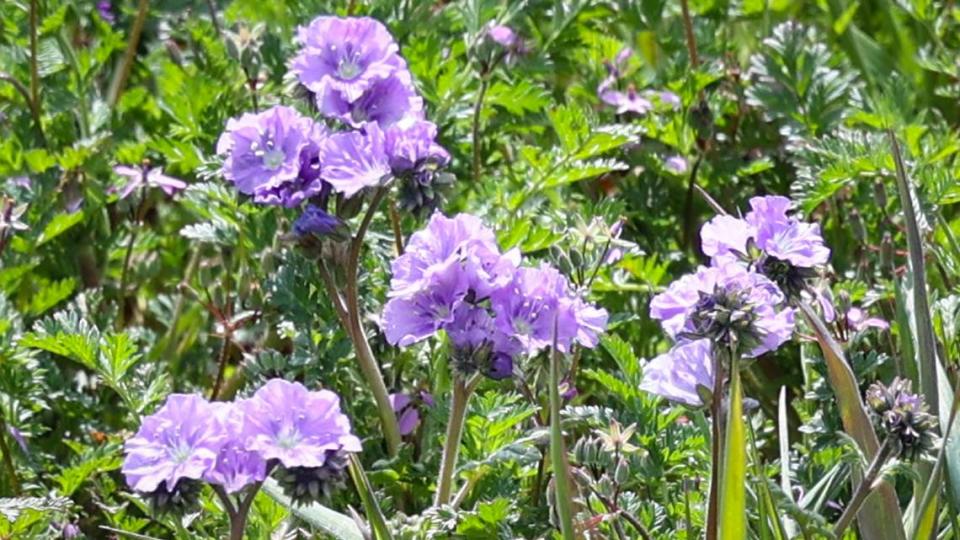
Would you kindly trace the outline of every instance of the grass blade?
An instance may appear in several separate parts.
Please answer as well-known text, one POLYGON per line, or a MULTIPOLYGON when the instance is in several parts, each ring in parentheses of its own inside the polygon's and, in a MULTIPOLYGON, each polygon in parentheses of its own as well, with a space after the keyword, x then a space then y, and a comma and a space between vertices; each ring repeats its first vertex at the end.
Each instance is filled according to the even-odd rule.
POLYGON ((383 513, 376 500, 375 494, 364 471, 361 463, 355 454, 350 454, 349 471, 356 489, 361 499, 367 519, 370 525, 374 540, 392 540, 392 535, 388 527, 383 513))
MULTIPOLYGON (((855 377, 845 358, 842 350, 832 337, 823 322, 810 306, 801 302, 798 306, 815 335, 822 352, 827 369, 828 381, 835 394, 844 430, 857 444, 867 459, 872 460, 879 450, 879 442, 865 409, 855 377)), ((858 522, 863 538, 901 540, 905 538, 902 515, 894 488, 885 482, 866 501, 858 514, 858 522)), ((853 479, 854 485, 858 485, 860 481, 860 474, 855 472, 853 479)))
MULTIPOLYGON (((793 500, 793 492, 790 471, 789 439, 786 394, 787 388, 782 386, 779 394, 778 407, 778 425, 780 464, 781 469, 780 474, 780 480, 781 488, 785 496, 793 500)), ((785 516, 783 522, 785 533, 787 538, 796 538, 798 534, 797 526, 790 517, 785 516)))
POLYGON ((554 476, 556 499, 556 510, 562 534, 564 540, 575 540, 575 535, 573 523, 572 499, 567 459, 560 417, 560 398, 559 394, 560 378, 560 354, 557 348, 557 323, 555 319, 554 328, 553 346, 550 354, 550 374, 549 395, 550 417, 550 453, 554 476))
POLYGON ((720 495, 720 511, 719 540, 738 540, 747 538, 746 511, 746 472, 747 464, 746 441, 746 431, 743 417, 742 388, 737 354, 732 354, 731 361, 730 386, 726 427, 724 434, 724 443, 723 468, 721 472, 720 495))

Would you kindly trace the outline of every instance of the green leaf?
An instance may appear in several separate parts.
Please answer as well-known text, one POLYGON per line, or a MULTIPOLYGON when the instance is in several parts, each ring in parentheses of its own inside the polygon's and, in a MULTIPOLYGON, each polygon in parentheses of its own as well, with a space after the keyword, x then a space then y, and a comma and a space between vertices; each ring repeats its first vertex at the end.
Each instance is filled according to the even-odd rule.
POLYGON ((549 396, 550 418, 550 457, 554 476, 555 488, 555 508, 560 529, 564 540, 575 540, 573 505, 570 482, 570 476, 561 421, 559 388, 560 384, 560 353, 557 347, 557 324, 555 320, 553 332, 553 345, 550 352, 550 367, 549 396))
POLYGON ((57 214, 46 226, 37 241, 37 245, 40 246, 59 236, 74 226, 83 221, 84 217, 83 211, 78 211, 71 213, 65 213, 57 214))
MULTIPOLYGON (((808 304, 801 302, 799 307, 816 338, 822 352, 827 371, 827 380, 834 392, 845 433, 855 441, 859 450, 869 461, 878 453, 880 447, 878 439, 864 406, 854 373, 845 359, 843 351, 830 334, 824 323, 808 304)), ((900 540, 905 539, 902 515, 895 490, 887 482, 876 488, 875 494, 866 500, 858 514, 859 527, 865 538, 900 540)), ((852 479, 855 487, 860 481, 862 473, 855 470, 852 479)))
POLYGON ((392 540, 392 535, 387 525, 384 515, 377 502, 376 493, 371 486, 369 481, 358 458, 354 454, 350 454, 349 471, 355 487, 361 499, 373 536, 373 540, 392 540))
POLYGON ((266 494, 288 509, 295 515, 307 522, 312 526, 331 536, 336 540, 365 540, 360 528, 350 517, 330 509, 318 503, 314 503, 307 505, 293 505, 291 499, 284 494, 274 478, 268 478, 263 484, 262 489, 266 494))
MULTIPOLYGON (((743 416, 743 400, 738 358, 735 353, 731 360, 728 407, 723 449, 722 468, 720 476, 719 503, 719 540, 738 540, 747 538, 746 507, 746 478, 747 460, 746 429, 743 416)), ((714 468, 720 464, 713 463, 714 468)))

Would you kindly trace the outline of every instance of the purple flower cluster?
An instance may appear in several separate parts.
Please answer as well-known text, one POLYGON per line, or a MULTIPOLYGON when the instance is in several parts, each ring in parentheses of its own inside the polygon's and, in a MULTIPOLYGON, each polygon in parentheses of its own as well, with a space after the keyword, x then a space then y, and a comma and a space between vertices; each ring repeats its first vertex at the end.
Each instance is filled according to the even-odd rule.
POLYGON ((576 343, 590 348, 597 344, 598 334, 606 328, 607 312, 587 303, 575 293, 564 276, 547 264, 536 268, 522 267, 519 251, 501 252, 492 231, 475 216, 462 213, 450 219, 436 212, 426 227, 412 236, 404 254, 393 262, 390 299, 384 309, 382 323, 388 342, 404 347, 423 340, 444 330, 457 351, 455 361, 466 370, 480 369, 495 379, 512 375, 514 357, 520 353, 535 354, 557 341, 558 350, 567 351, 576 343))
POLYGON ((274 379, 258 390, 251 398, 234 402, 209 402, 196 394, 172 394, 158 411, 144 419, 139 430, 125 445, 125 458, 122 471, 133 490, 148 493, 174 493, 185 484, 202 481, 221 486, 231 494, 262 481, 274 466, 322 469, 333 453, 361 451, 360 440, 352 434, 349 419, 340 411, 339 396, 329 391, 309 391, 300 384, 274 379))
POLYGON ((627 47, 619 52, 613 62, 605 61, 607 75, 601 82, 597 90, 597 95, 603 103, 615 108, 617 114, 633 114, 637 116, 642 116, 655 109, 658 104, 673 109, 678 109, 681 105, 681 99, 675 94, 668 91, 657 91, 647 90, 640 94, 632 83, 627 83, 625 91, 620 90, 623 72, 633 54, 633 50, 627 47))
POLYGON ((320 16, 298 31, 301 48, 291 64, 291 72, 309 92, 322 115, 347 127, 348 131, 332 132, 325 125, 305 117, 290 107, 276 106, 263 112, 231 119, 217 146, 217 151, 224 159, 222 173, 240 192, 252 196, 257 203, 296 207, 311 199, 318 204, 312 213, 325 212, 328 195, 332 190, 350 198, 370 187, 383 185, 392 178, 398 178, 403 187, 401 206, 416 211, 436 205, 434 186, 450 181, 438 171, 449 163, 450 155, 436 143, 437 127, 424 119, 423 104, 398 46, 384 25, 370 18, 320 16))
POLYGON ((650 312, 676 344, 669 352, 651 361, 646 368, 642 388, 672 400, 691 405, 702 405, 700 387, 712 391, 717 351, 734 348, 738 354, 751 358, 776 349, 792 337, 795 314, 794 309, 787 306, 788 299, 803 289, 807 278, 814 275, 817 267, 826 263, 830 255, 816 225, 805 223, 787 215, 790 199, 775 196, 751 198, 751 210, 743 219, 725 215, 717 216, 701 228, 703 252, 711 258, 711 264, 679 279, 651 301, 650 312))

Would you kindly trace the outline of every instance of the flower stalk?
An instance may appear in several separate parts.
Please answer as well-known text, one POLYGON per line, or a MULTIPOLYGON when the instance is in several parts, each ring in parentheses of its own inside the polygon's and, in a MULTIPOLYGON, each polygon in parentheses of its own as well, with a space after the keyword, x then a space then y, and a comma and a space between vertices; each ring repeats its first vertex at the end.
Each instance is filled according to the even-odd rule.
POLYGON ((896 444, 896 438, 888 436, 883 445, 868 468, 843 513, 833 528, 834 537, 841 538, 844 532, 854 519, 865 501, 875 488, 875 482, 881 470, 895 450, 896 444))
POLYGON ((21 492, 19 481, 14 464, 10 447, 7 442, 7 436, 11 433, 2 412, 0 411, 0 453, 2 453, 2 457, 7 476, 10 478, 11 487, 14 496, 19 496, 21 492))
POLYGON ((556 510, 563 540, 574 540, 576 537, 573 524, 572 498, 567 459, 560 416, 561 398, 559 394, 560 380, 560 353, 557 347, 557 321, 554 320, 554 342, 550 354, 549 385, 550 429, 550 452, 555 484, 556 504, 556 510))
POLYGON ((465 381, 461 376, 456 376, 453 384, 450 413, 446 433, 441 464, 434 501, 434 506, 438 507, 449 503, 454 484, 454 474, 465 422, 468 400, 479 380, 476 374, 469 381, 465 381))

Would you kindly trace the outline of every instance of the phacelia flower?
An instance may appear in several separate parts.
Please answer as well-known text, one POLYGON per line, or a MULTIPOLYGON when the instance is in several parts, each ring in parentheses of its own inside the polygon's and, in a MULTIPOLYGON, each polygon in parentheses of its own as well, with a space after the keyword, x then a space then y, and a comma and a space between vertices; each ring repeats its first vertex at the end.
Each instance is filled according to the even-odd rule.
POLYGON ((664 168, 673 173, 679 175, 686 173, 688 168, 688 163, 683 157, 675 155, 668 158, 664 161, 664 168))
POLYGON ((390 161, 385 146, 385 134, 376 123, 367 123, 363 130, 332 134, 326 138, 321 145, 320 158, 322 165, 321 177, 332 185, 333 189, 347 197, 351 197, 366 188, 381 185, 391 173, 390 161))
POLYGON ((706 339, 678 343, 669 351, 651 360, 644 368, 643 379, 640 385, 641 389, 673 401, 696 407, 704 405, 703 396, 713 391, 714 382, 714 361, 710 341, 706 339))
POLYGON ((879 432, 894 438, 897 443, 899 457, 909 460, 914 460, 931 455, 939 442, 939 438, 936 432, 939 424, 937 418, 929 413, 924 397, 911 391, 912 384, 910 380, 897 377, 888 387, 878 382, 871 385, 866 392, 866 401, 879 432))
POLYGON ((228 403, 216 402, 211 404, 215 409, 217 416, 227 433, 227 440, 219 450, 215 465, 204 474, 204 481, 223 486, 226 491, 230 493, 238 492, 247 486, 264 480, 267 472, 265 459, 258 453, 247 448, 247 442, 244 430, 245 424, 243 412, 243 402, 228 403))
POLYGON ((116 17, 112 10, 112 4, 110 0, 98 0, 96 4, 96 9, 101 19, 105 22, 111 25, 115 23, 116 17))
POLYGON ((572 292, 568 280, 555 269, 545 264, 538 268, 518 268, 510 284, 494 292, 490 300, 498 327, 504 334, 513 336, 521 343, 528 353, 532 354, 551 346, 555 336, 558 349, 564 352, 569 351, 574 342, 590 348, 598 343, 598 334, 606 328, 607 312, 584 302, 572 292))
POLYGON ((626 114, 630 113, 642 116, 649 112, 653 109, 653 105, 650 100, 638 94, 635 88, 631 84, 626 92, 614 90, 607 90, 601 93, 600 97, 603 102, 611 106, 616 107, 616 114, 626 114))
POLYGON ((222 173, 226 179, 234 183, 240 193, 252 196, 255 202, 290 207, 297 206, 307 199, 319 195, 326 189, 320 177, 319 149, 326 136, 326 129, 287 106, 276 106, 262 112, 254 114, 248 113, 228 121, 225 132, 218 141, 217 152, 224 157, 222 173))
POLYGON ((341 220, 335 216, 329 214, 320 208, 314 205, 308 205, 294 223, 293 228, 296 235, 301 236, 315 235, 320 236, 327 236, 335 233, 343 224, 341 220))
POLYGON ((496 43, 506 48, 513 48, 518 42, 518 38, 516 34, 509 26, 503 25, 493 25, 488 30, 487 35, 496 43))
POLYGON ((859 332, 871 328, 876 328, 882 330, 888 329, 890 325, 886 320, 874 317, 870 317, 861 307, 851 306, 846 313, 846 326, 855 332, 859 332))
POLYGON ((421 391, 416 395, 412 396, 404 393, 396 393, 390 394, 389 398, 392 408, 397 416, 400 435, 405 436, 414 432, 419 425, 421 420, 420 409, 423 406, 431 407, 435 404, 432 395, 425 391, 421 391))
POLYGON ((686 275, 673 282, 666 291, 652 298, 650 310, 651 317, 660 321, 666 333, 676 340, 710 338, 724 346, 736 346, 739 352, 748 357, 754 357, 777 348, 791 337, 794 326, 794 309, 783 306, 784 298, 778 287, 769 279, 742 266, 735 261, 720 261, 717 266, 701 267, 694 273, 686 275))
POLYGON ((399 48, 387 28, 380 22, 368 17, 347 17, 322 16, 313 20, 309 25, 298 29, 298 40, 302 47, 292 62, 291 70, 303 85, 318 96, 318 103, 323 103, 328 92, 337 93, 346 103, 354 103, 378 81, 385 79, 399 69, 405 69, 405 64, 398 54, 399 48))
POLYGON ((329 451, 359 452, 362 448, 359 439, 352 434, 349 420, 340 410, 340 403, 337 395, 327 390, 309 391, 301 384, 278 379, 273 379, 260 388, 253 397, 242 403, 244 415, 244 432, 247 449, 257 452, 267 462, 275 460, 287 468, 296 467, 323 467, 329 451))
POLYGON ((123 165, 113 166, 114 173, 124 178, 125 182, 121 185, 110 188, 107 193, 119 193, 118 198, 125 199, 143 186, 160 188, 166 195, 171 196, 187 187, 186 182, 164 174, 161 167, 134 167, 123 165))
POLYGON ((221 422, 215 407, 198 395, 188 394, 172 394, 157 412, 145 418, 135 436, 127 441, 124 448, 125 458, 122 469, 128 483, 135 491, 152 492, 162 488, 168 493, 173 493, 181 480, 199 480, 215 466, 219 452, 228 439, 228 434, 221 422))
POLYGON ((718 216, 705 224, 701 230, 702 248, 705 254, 715 260, 729 258, 755 261, 758 270, 776 283, 791 297, 798 295, 805 287, 805 282, 816 275, 815 268, 828 262, 830 251, 824 244, 818 224, 805 223, 787 215, 791 202, 785 197, 777 196, 753 197, 750 201, 751 209, 742 219, 729 216, 718 216), (750 253, 753 245, 759 250, 760 254, 750 253))
POLYGON ((333 91, 317 96, 317 106, 320 113, 328 117, 339 119, 355 128, 359 128, 368 122, 377 122, 383 129, 404 119, 423 119, 423 100, 417 93, 410 74, 404 69, 399 69, 387 78, 377 80, 358 98, 352 102, 347 100, 338 92, 333 91))

